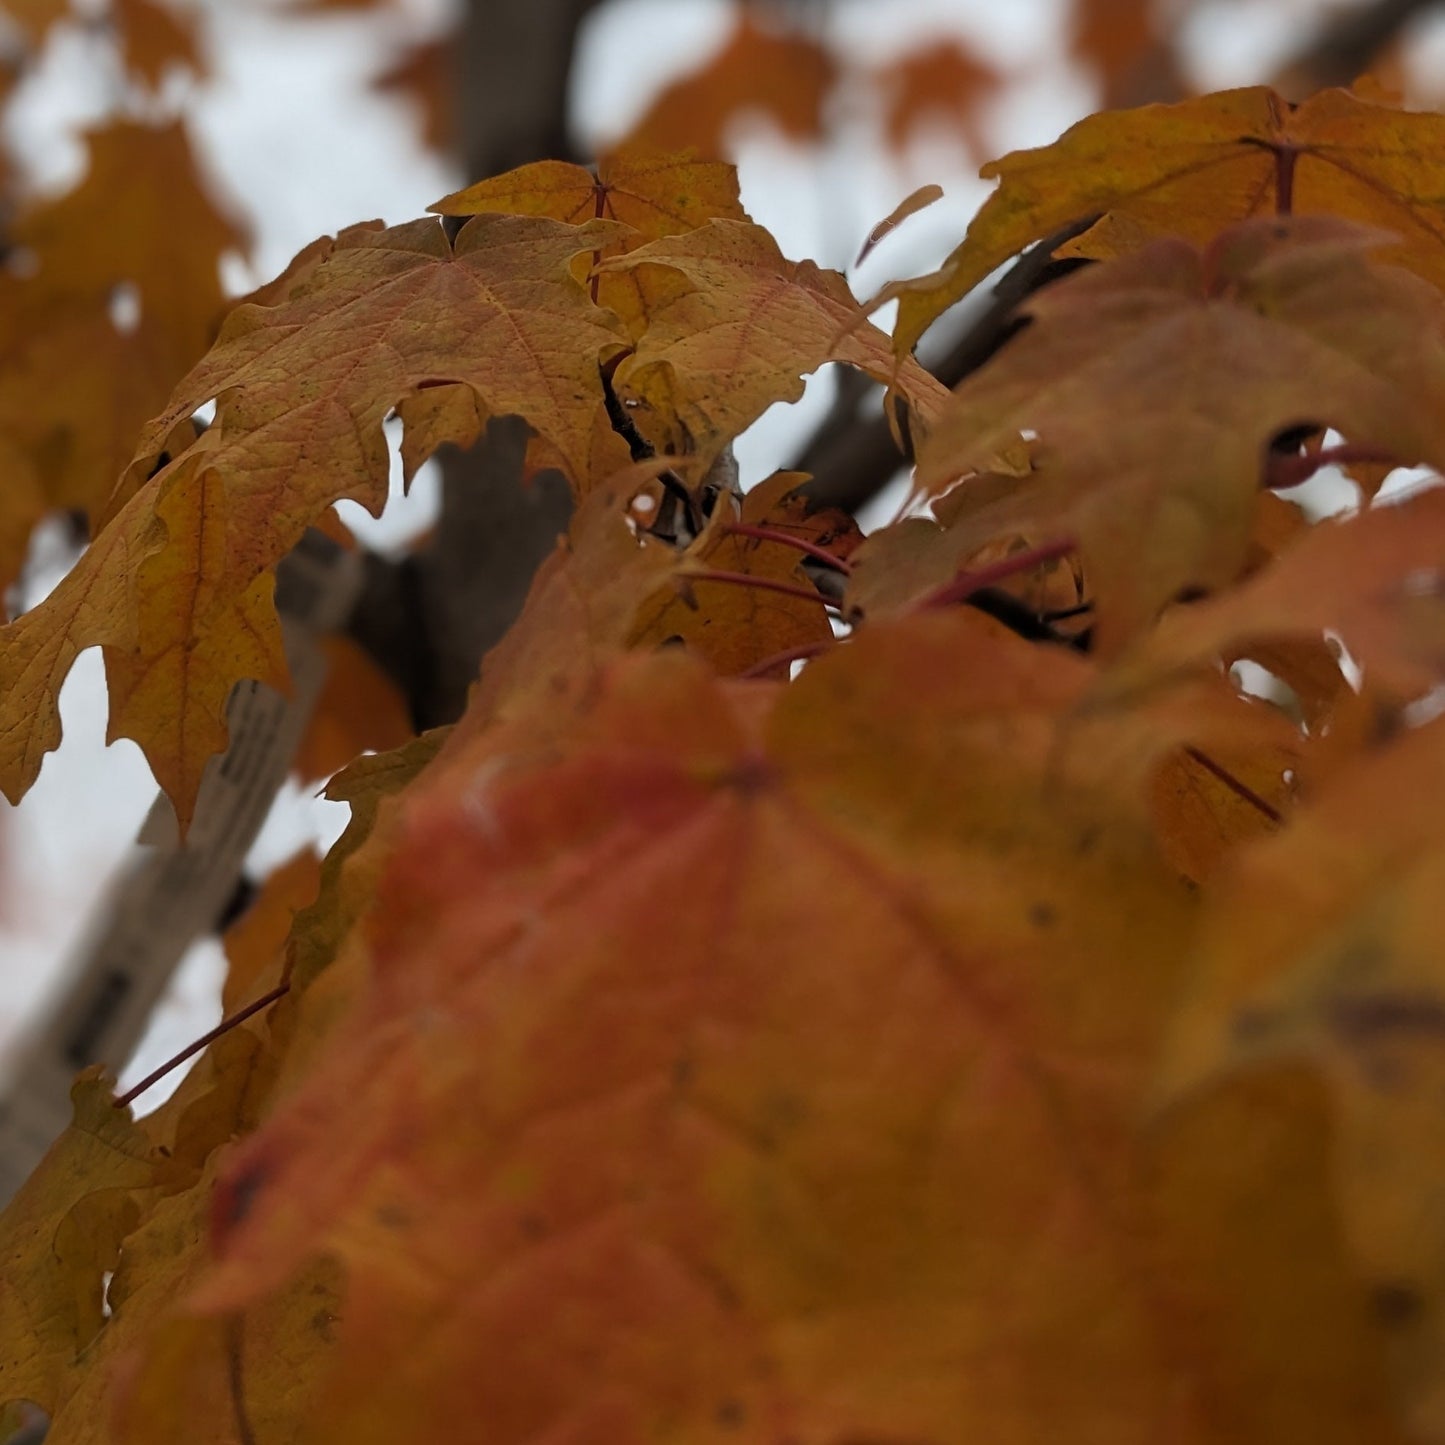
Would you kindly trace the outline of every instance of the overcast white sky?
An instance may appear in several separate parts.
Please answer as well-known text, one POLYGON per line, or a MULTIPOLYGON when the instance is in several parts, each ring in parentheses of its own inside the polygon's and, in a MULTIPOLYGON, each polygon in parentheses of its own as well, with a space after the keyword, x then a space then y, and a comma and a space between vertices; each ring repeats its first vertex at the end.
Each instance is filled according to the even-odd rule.
MULTIPOLYGON (((238 291, 271 275, 313 237, 373 216, 396 222, 418 214, 464 179, 421 148, 406 103, 369 92, 365 80, 394 58, 401 44, 447 14, 446 0, 410 0, 390 22, 333 14, 300 21, 238 0, 211 0, 217 75, 190 99, 196 130, 209 149, 220 194, 255 226, 252 263, 232 266, 228 278, 238 291)), ((0 803, 0 1048, 17 1033, 55 974, 152 799, 154 788, 137 750, 127 741, 105 749, 103 691, 98 654, 83 656, 61 698, 66 742, 46 761, 39 783, 17 810, 0 803)), ((909 191, 929 180, 944 184, 947 200, 915 218, 852 278, 863 295, 891 276, 927 270, 953 245, 985 191, 951 141, 942 134, 901 158, 880 152, 860 126, 819 148, 785 146, 763 129, 749 134, 741 158, 744 202, 790 254, 844 268, 869 228, 909 191)), ((962 36, 1005 72, 1022 76, 986 118, 994 152, 1046 142, 1093 105, 1090 90, 1059 53, 1059 0, 847 0, 833 7, 833 39, 861 61, 878 62, 936 35, 962 36)), ((585 32, 575 109, 585 134, 603 142, 623 130, 665 80, 701 60, 728 32, 729 0, 613 0, 594 15, 585 32)), ((13 132, 28 154, 43 158, 42 178, 57 186, 75 178, 82 152, 69 138, 116 87, 96 42, 74 31, 61 35, 16 110, 13 132)), ((1253 79, 1295 41, 1314 0, 1279 0, 1270 5, 1216 5, 1193 27, 1201 82, 1214 87, 1253 79)), ((196 948, 129 1076, 136 1077, 214 1022, 221 966, 215 944, 196 948)), ((745 480, 780 465, 825 398, 815 395, 765 418, 740 448, 745 480)), ((335 835, 344 809, 288 795, 259 847, 263 859, 276 862, 308 834, 335 835)), ((410 516, 426 514, 426 484, 410 516)))

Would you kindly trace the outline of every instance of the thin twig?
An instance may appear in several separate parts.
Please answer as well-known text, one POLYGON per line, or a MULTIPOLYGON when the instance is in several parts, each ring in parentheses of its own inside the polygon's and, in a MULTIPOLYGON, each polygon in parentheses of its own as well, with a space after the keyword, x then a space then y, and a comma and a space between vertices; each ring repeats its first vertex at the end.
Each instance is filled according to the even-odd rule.
POLYGON ((1364 73, 1412 19, 1437 5, 1439 0, 1378 0, 1374 3, 1337 10, 1316 34, 1276 76, 1275 86, 1296 97, 1331 86, 1348 85, 1364 73))
POLYGON ((225 1018, 217 1025, 164 1063, 114 1101, 114 1108, 123 1108, 173 1070, 209 1044, 289 992, 290 981, 280 984, 244 1008, 225 1018))
POLYGON ((1194 746, 1186 746, 1185 752, 1214 777, 1276 825, 1283 824, 1283 814, 1246 784, 1194 746))
MULTIPOLYGON (((831 506, 853 513, 879 493, 895 473, 912 459, 901 455, 885 414, 863 414, 863 404, 876 390, 845 371, 839 407, 831 411, 795 460, 792 469, 809 473, 814 478, 800 489, 815 510, 831 506)), ((988 302, 931 370, 945 386, 953 387, 981 367, 1027 322, 1016 311, 1036 291, 1084 262, 1054 260, 1053 251, 1097 221, 1097 215, 1086 216, 1063 227, 1023 253, 996 285, 988 302)))
POLYGON ((791 547, 846 575, 851 575, 851 564, 815 544, 781 530, 769 527, 743 523, 727 524, 722 530, 727 534, 774 542, 791 547))
POLYGON ((1366 463, 1387 465, 1396 464, 1398 459, 1386 450, 1365 445, 1343 444, 1311 453, 1285 455, 1271 454, 1266 462, 1264 486, 1273 491, 1302 484, 1324 466, 1366 463))
POLYGON ((677 574, 678 580, 690 584, 697 582, 712 582, 769 591, 826 606, 836 606, 813 589, 772 579, 734 571, 708 569, 683 571, 677 574))
POLYGON ((238 1314, 228 1317, 225 1328, 228 1382, 232 1403, 237 1435, 241 1445, 256 1445, 256 1437, 250 1422, 245 1402, 244 1383, 244 1318, 238 1314))
POLYGON ((924 597, 918 605, 924 609, 952 605, 966 600, 970 595, 1001 581, 1062 557, 1078 549, 1074 538, 1062 538, 1035 547, 1017 552, 979 569, 958 574, 953 580, 924 597))
POLYGON ((778 667, 800 661, 808 661, 833 649, 839 639, 828 638, 781 651, 763 659, 737 675, 744 680, 764 677, 778 667))

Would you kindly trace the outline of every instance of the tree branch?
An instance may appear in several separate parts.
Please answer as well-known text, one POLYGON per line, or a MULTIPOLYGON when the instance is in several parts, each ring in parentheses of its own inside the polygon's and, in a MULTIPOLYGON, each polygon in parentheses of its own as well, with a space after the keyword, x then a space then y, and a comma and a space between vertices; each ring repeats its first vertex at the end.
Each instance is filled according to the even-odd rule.
POLYGON ((1336 13, 1276 76, 1275 87, 1296 98, 1323 88, 1347 85, 1363 74, 1410 20, 1439 4, 1439 0, 1378 0, 1336 13))
MULTIPOLYGON (((793 469, 809 473, 813 479, 802 489, 815 509, 831 506, 853 512, 873 498, 911 458, 900 453, 884 414, 864 410, 866 402, 877 394, 876 386, 851 379, 858 374, 846 373, 840 398, 848 408, 834 408, 794 462, 793 469)), ((997 283, 986 305, 973 317, 932 371, 944 385, 952 387, 977 370, 1029 321, 1017 309, 1035 292, 1083 263, 1075 260, 1056 261, 1052 252, 1095 222, 1093 214, 1069 224, 1026 251, 997 283)))
MULTIPOLYGON (((555 473, 524 480, 525 427, 514 418, 494 418, 471 450, 444 449, 439 458, 442 470, 442 513, 430 546, 399 563, 369 558, 366 587, 348 630, 402 689, 419 729, 450 721, 460 715, 483 653, 500 638, 522 607, 533 574, 570 519, 571 502, 565 482, 555 473)), ((577 153, 568 116, 568 90, 581 22, 600 0, 469 0, 456 44, 460 152, 468 180, 479 180, 540 159, 569 158, 577 153)))

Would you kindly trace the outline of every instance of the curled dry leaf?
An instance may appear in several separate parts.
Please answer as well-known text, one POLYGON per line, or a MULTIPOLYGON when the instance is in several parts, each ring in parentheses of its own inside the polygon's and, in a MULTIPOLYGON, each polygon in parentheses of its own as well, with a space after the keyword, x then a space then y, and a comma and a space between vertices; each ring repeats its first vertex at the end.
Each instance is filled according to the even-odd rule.
POLYGON ((942 187, 935 184, 928 184, 918 188, 897 205, 885 218, 872 228, 859 251, 854 265, 860 265, 878 244, 907 219, 941 199, 944 193, 942 187))

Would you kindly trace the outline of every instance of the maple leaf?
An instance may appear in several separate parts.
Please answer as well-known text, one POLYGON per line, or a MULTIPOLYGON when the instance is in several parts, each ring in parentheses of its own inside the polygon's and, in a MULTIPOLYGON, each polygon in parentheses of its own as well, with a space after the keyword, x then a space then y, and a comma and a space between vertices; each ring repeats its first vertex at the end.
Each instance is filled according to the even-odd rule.
POLYGON ((444 39, 415 46, 371 81, 373 88, 384 94, 398 94, 410 102, 420 115, 422 144, 433 150, 446 151, 456 144, 456 42, 444 39))
POLYGON ((1440 968, 1438 893, 1445 871, 1439 800, 1445 784, 1445 729, 1438 720, 1374 753, 1320 797, 1286 833, 1239 854, 1207 912, 1195 974, 1176 1023, 1159 1088, 1160 1108, 1207 1096, 1242 1070, 1305 1066, 1316 1072, 1337 1103, 1331 1197, 1341 1216, 1369 1308, 1387 1332, 1404 1417, 1417 1438, 1437 1438, 1445 1421, 1438 1377, 1429 1365, 1441 1346, 1442 1239, 1434 1204, 1440 1185, 1432 1100, 1440 1087, 1439 1037, 1445 1015, 1445 981, 1440 968))
POLYGON ((294 770, 305 782, 328 778, 364 752, 384 752, 404 745, 414 733, 407 704, 393 680, 386 675, 359 645, 342 636, 327 636, 320 641, 326 660, 326 678, 294 760, 294 770))
MULTIPOLYGON (((443 199, 430 209, 444 215, 467 216, 492 212, 545 215, 577 225, 593 218, 616 220, 630 229, 599 253, 599 259, 624 254, 648 242, 685 233, 716 219, 750 221, 740 201, 736 167, 698 159, 691 153, 656 152, 634 143, 603 156, 594 172, 573 164, 545 160, 478 183, 443 199)), ((652 288, 635 272, 594 274, 591 284, 594 300, 616 313, 634 338, 645 329, 649 309, 660 301, 655 276, 652 288)))
POLYGON ((74 1118, 0 1217, 0 1365, 7 1399, 30 1398, 48 1409, 73 1382, 78 1359, 102 1329, 103 1273, 115 1268, 120 1241, 136 1221, 137 1208, 131 1192, 152 1187, 155 1179, 148 1138, 123 1114, 113 1109, 110 1090, 94 1070, 81 1075, 72 1091, 74 1118))
POLYGON ((886 114, 886 136, 892 147, 903 148, 916 130, 941 120, 958 131, 971 154, 985 153, 978 113, 982 103, 998 88, 1001 78, 997 71, 960 43, 937 41, 920 50, 907 53, 876 72, 873 80, 882 93, 886 114))
POLYGON ((31 258, 33 272, 0 274, 0 379, 0 433, 14 453, 16 482, 2 503, 8 545, 0 546, 0 584, 8 584, 18 571, 30 525, 49 507, 77 510, 97 518, 145 423, 163 405, 171 387, 210 345, 224 306, 218 267, 222 254, 243 245, 243 235, 213 206, 181 126, 116 122, 87 136, 91 163, 82 184, 62 197, 24 209, 12 223, 12 241, 31 258), (95 216, 103 214, 116 229, 104 247, 94 245, 95 216))
POLYGON ((808 37, 775 33, 757 23, 748 9, 743 8, 730 39, 706 64, 665 88, 628 135, 628 142, 670 152, 691 147, 710 159, 724 159, 730 154, 729 139, 734 120, 752 113, 766 116, 788 139, 809 140, 821 134, 824 105, 836 79, 836 66, 826 49, 808 37))
POLYGON ((1434 489, 1344 520, 1321 522, 1245 583, 1216 598, 1169 611, 1112 669, 1101 696, 1120 698, 1213 665, 1220 655, 1253 657, 1260 646, 1282 639, 1318 638, 1327 631, 1340 637, 1363 670, 1365 685, 1393 703, 1421 696, 1445 678, 1445 615, 1442 611, 1442 560, 1445 556, 1445 493, 1434 489))
POLYGON ((930 418, 943 403, 944 389, 909 357, 897 363, 883 334, 863 321, 862 312, 841 275, 807 262, 788 262, 764 228, 716 219, 685 234, 656 241, 601 263, 599 271, 634 274, 662 268, 682 278, 683 285, 660 285, 648 306, 645 331, 614 373, 614 386, 637 427, 661 451, 710 458, 774 402, 796 400, 803 392, 802 376, 828 361, 844 361, 881 380, 892 382, 921 416, 930 418))
MULTIPOLYGON (((112 716, 112 732, 136 737, 185 820, 207 755, 224 741, 224 705, 230 686, 248 674, 275 684, 281 676, 263 576, 329 504, 344 494, 378 510, 387 490, 383 416, 421 389, 468 387, 482 402, 455 424, 470 429, 482 412, 522 414, 567 464, 580 487, 623 448, 607 421, 597 362, 624 349, 611 314, 596 307, 572 271, 573 259, 615 239, 617 223, 593 220, 576 227, 541 217, 483 214, 471 219, 451 248, 438 227, 424 221, 387 231, 361 227, 302 257, 276 304, 234 310, 212 351, 177 388, 170 406, 146 428, 134 462, 112 497, 110 523, 123 541, 88 554, 26 631, 35 639, 51 617, 70 619, 67 641, 31 642, 12 650, 23 681, 0 705, 0 764, 7 734, 15 736, 0 782, 15 797, 33 780, 39 754, 59 740, 52 699, 76 650, 101 643, 128 704, 112 716), (178 425, 214 397, 217 417, 204 434, 174 455, 178 425), (84 597, 98 589, 109 599, 133 599, 79 627, 84 597), (133 564, 158 545, 163 527, 169 553, 136 571, 133 564), (143 677, 157 679, 151 693, 136 697, 143 677), (178 612, 178 586, 196 593, 178 612), (186 641, 186 618, 206 642, 186 641)), ((678 449, 706 460, 769 404, 801 393, 800 373, 835 358, 893 376, 919 408, 937 406, 943 390, 915 364, 895 369, 885 337, 866 325, 840 277, 784 261, 770 237, 744 222, 714 221, 685 236, 658 241, 603 263, 604 267, 666 269, 683 277, 685 289, 651 316, 635 354, 615 372, 617 391, 645 423, 677 436, 678 449), (679 332, 702 308, 707 324, 700 338, 679 332)), ((451 439, 449 412, 432 411, 427 446, 451 439)))
MULTIPOLYGON (((788 689, 724 688, 674 654, 642 659, 614 674, 570 726, 490 780, 485 826, 465 799, 469 755, 455 751, 412 803, 373 929, 373 984, 308 1083, 233 1160, 218 1197, 217 1269, 178 1315, 200 1334, 224 1311, 254 1308, 319 1249, 345 1261, 347 1308, 334 1370, 310 1404, 307 1437, 373 1440, 438 1431, 463 1408, 499 1441, 565 1428, 639 1440, 664 1417, 679 1436, 714 1427, 720 1410, 752 1432, 964 1440, 991 1421, 1011 1421, 1020 1440, 1063 1418, 1084 1438, 1230 1440, 1386 1438, 1382 1375, 1349 1302, 1342 1253, 1311 1193, 1326 1177, 1322 1150, 1299 1164, 1288 1202, 1308 1227, 1301 1251, 1266 1256, 1286 1218, 1273 1199, 1258 1201, 1246 1239, 1234 1239, 1253 1176, 1223 1166, 1201 1182, 1197 1145, 1218 1114, 1144 1141, 1133 1130, 1195 905, 1160 868, 1123 799, 1070 785, 1051 762, 1051 669, 1015 639, 997 668, 998 635, 964 616, 938 614, 861 638, 788 689), (1236 1272, 1208 1270, 1225 1246, 1259 1269, 1252 1304, 1236 1272), (545 1349, 528 1327, 547 1300, 545 1349), (1277 1332, 1241 1329, 1250 1307, 1277 1332)), ((152 1351, 136 1375, 137 1399, 160 1400, 176 1364, 152 1351)), ((176 1425, 131 1411, 133 1438, 180 1439, 176 1425)))
POLYGON ((0 705, 0 784, 13 798, 25 790, 60 733, 53 700, 75 654, 86 646, 102 644, 126 705, 112 715, 112 732, 136 737, 185 821, 209 750, 225 742, 224 705, 232 685, 247 675, 279 685, 285 678, 265 575, 331 502, 347 494, 378 510, 386 495, 387 455, 381 420, 401 398, 428 380, 462 381, 483 391, 489 409, 522 412, 565 453, 586 463, 595 421, 605 412, 596 361, 620 342, 569 268, 572 257, 609 233, 606 222, 576 229, 535 217, 478 217, 451 249, 435 223, 349 233, 303 274, 296 296, 269 308, 252 305, 231 312, 215 348, 178 388, 170 408, 148 426, 101 537, 44 605, 11 626, 0 664, 8 688, 0 705), (153 474, 175 444, 176 427, 214 396, 217 416, 207 432, 153 474))
POLYGON ((1445 281, 1445 234, 1432 209, 1445 181, 1445 118, 1404 112, 1336 90, 1323 91, 1295 108, 1266 88, 1257 87, 1090 117, 1073 126, 1052 146, 1014 153, 982 168, 983 177, 1001 182, 938 272, 884 288, 877 301, 897 296, 900 306, 895 338, 901 351, 910 349, 934 319, 1016 252, 1073 221, 1104 212, 1109 224, 1072 248, 1077 255, 1111 256, 1161 234, 1178 234, 1203 245, 1229 223, 1281 210, 1332 215, 1382 227, 1399 237, 1388 257, 1438 286, 1445 281))
MULTIPOLYGON (((117 507, 142 487, 175 423, 212 399, 218 400, 217 419, 192 454, 175 460, 182 467, 204 450, 205 465, 247 477, 246 496, 233 495, 232 538, 265 534, 264 519, 286 498, 289 530, 303 526, 341 496, 350 496, 378 512, 386 494, 386 455, 380 422, 404 397, 427 385, 462 384, 474 389, 493 413, 522 415, 558 449, 580 479, 585 477, 594 418, 603 406, 597 363, 622 347, 609 317, 594 306, 572 272, 571 261, 613 238, 616 230, 604 221, 578 227, 514 215, 477 217, 450 246, 437 223, 420 221, 388 229, 353 227, 323 251, 307 251, 278 304, 240 306, 230 314, 214 349, 176 389, 170 407, 148 427, 114 503, 117 507), (356 474, 347 486, 337 480, 343 461, 356 474), (292 393, 300 378, 302 405, 292 393)), ((270 564, 295 538, 258 549, 270 564)))
POLYGON ((830 555, 843 556, 862 538, 851 518, 837 512, 808 513, 796 490, 807 478, 797 473, 778 473, 749 490, 740 505, 721 497, 705 532, 687 551, 672 575, 670 586, 638 605, 627 645, 634 647, 680 642, 700 652, 722 674, 746 673, 783 653, 825 646, 833 635, 820 591, 813 600, 796 593, 815 589, 802 565, 806 554, 783 539, 824 549, 822 543, 838 544, 830 555), (768 581, 793 591, 766 588, 768 581))
POLYGON ((202 77, 208 69, 200 50, 193 22, 189 15, 157 0, 112 0, 113 21, 121 35, 126 66, 153 88, 157 87, 173 67, 182 67, 202 77))
POLYGON ((1171 84, 1176 93, 1187 89, 1174 71, 1169 47, 1162 43, 1155 0, 1076 0, 1071 12, 1068 36, 1071 52, 1098 75, 1103 84, 1106 110, 1128 103, 1129 91, 1135 90, 1135 100, 1145 98, 1136 93, 1145 73, 1156 92, 1171 84))
MULTIPOLYGON (((1183 589, 1213 587, 1234 579, 1245 559, 1265 449, 1272 436, 1303 421, 1320 421, 1405 459, 1445 463, 1445 438, 1426 399, 1445 381, 1444 312, 1438 291, 1407 272, 1374 264, 1362 254, 1380 239, 1342 222, 1315 217, 1262 219, 1225 231, 1202 257, 1183 241, 1160 241, 1129 257, 1073 276, 1034 298, 1034 324, 966 384, 920 447, 917 487, 936 492, 962 472, 987 469, 1022 430, 1035 430, 1037 478, 1027 478, 995 508, 1004 520, 1050 518, 1058 532, 1079 537, 1104 647, 1116 648, 1183 589)), ((983 528, 991 516, 986 506, 973 521, 983 528)))
POLYGON ((224 305, 217 265, 222 253, 242 247, 245 237, 236 224, 221 214, 207 195, 183 127, 178 122, 152 127, 132 122, 115 122, 86 136, 91 160, 84 180, 75 190, 16 219, 12 241, 36 253, 40 279, 53 290, 79 297, 109 300, 118 285, 135 287, 139 326, 150 328, 178 378, 213 339, 224 305), (94 240, 95 217, 107 218, 107 245, 97 249, 94 240))

